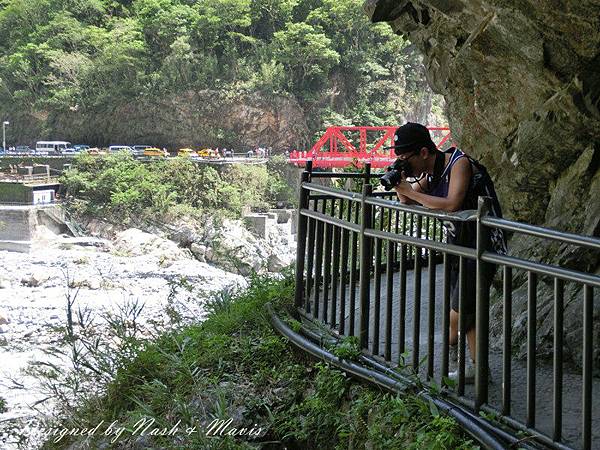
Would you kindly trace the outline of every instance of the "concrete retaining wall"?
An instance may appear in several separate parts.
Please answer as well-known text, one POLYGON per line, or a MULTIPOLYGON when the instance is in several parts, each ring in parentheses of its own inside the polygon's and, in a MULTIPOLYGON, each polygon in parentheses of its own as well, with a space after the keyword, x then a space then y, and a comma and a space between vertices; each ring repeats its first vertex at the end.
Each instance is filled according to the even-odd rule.
POLYGON ((11 241, 30 241, 32 236, 31 228, 32 230, 32 208, 26 207, 0 207, 0 241, 4 240, 11 241))
POLYGON ((64 215, 61 208, 43 208, 38 210, 37 211, 37 224, 45 226, 51 231, 55 234, 70 234, 70 231, 64 220, 64 215))
POLYGON ((255 213, 246 215, 243 219, 247 226, 259 236, 263 238, 267 237, 269 230, 272 225, 276 223, 276 214, 274 218, 267 214, 255 213))
POLYGON ((260 237, 266 237, 270 228, 276 224, 284 224, 289 222, 291 227, 291 234, 296 234, 297 222, 297 211, 292 209, 272 209, 265 213, 245 213, 243 218, 249 229, 253 230, 260 237))
POLYGON ((60 234, 71 234, 68 227, 64 221, 64 214, 59 206, 54 205, 50 206, 0 206, 0 250, 26 252, 30 250, 32 242, 35 238, 36 234, 36 228, 39 226, 45 226, 51 233, 60 234))

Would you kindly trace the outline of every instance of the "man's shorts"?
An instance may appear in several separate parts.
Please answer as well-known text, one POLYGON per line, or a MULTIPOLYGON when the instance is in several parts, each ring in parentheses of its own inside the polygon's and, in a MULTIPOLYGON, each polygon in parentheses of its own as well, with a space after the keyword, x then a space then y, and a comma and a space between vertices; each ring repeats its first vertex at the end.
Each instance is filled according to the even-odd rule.
MULTIPOLYGON (((465 259, 464 264, 464 269, 466 277, 465 284, 464 314, 465 326, 467 332, 475 326, 476 300, 476 283, 477 273, 475 260, 465 259)), ((450 275, 450 294, 451 306, 454 311, 459 312, 459 304, 460 300, 459 293, 459 274, 458 257, 455 264, 451 264, 450 275)), ((494 265, 489 268, 487 275, 484 280, 486 284, 486 289, 490 288, 496 266, 494 265)))

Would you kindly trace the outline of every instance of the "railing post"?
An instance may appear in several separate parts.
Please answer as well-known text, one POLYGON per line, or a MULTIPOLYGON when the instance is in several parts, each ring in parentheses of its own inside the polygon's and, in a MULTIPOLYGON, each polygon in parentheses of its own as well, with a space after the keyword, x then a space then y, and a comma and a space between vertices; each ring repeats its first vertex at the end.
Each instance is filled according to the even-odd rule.
POLYGON ((298 225, 296 266, 295 283, 295 307, 299 307, 303 305, 304 289, 304 272, 306 247, 307 229, 307 217, 302 214, 302 210, 307 209, 309 205, 309 190, 303 187, 302 183, 310 181, 310 174, 312 170, 312 161, 308 160, 306 170, 301 173, 301 181, 299 195, 299 204, 297 220, 298 225))
POLYGON ((582 369, 583 373, 582 398, 582 427, 583 449, 587 450, 592 448, 592 414, 593 402, 592 393, 593 359, 593 292, 592 287, 584 284, 583 289, 584 294, 583 299, 583 365, 582 369))
MULTIPOLYGON (((414 288, 413 311, 413 321, 412 340, 413 338, 412 367, 416 375, 419 371, 420 339, 421 305, 422 286, 421 281, 422 267, 421 262, 421 248, 414 245, 414 254, 413 277, 414 288)), ((416 221, 416 237, 421 240, 422 222, 422 216, 417 214, 416 221)))
POLYGON ((490 239, 489 230, 481 223, 481 219, 489 214, 490 206, 490 199, 487 197, 479 197, 478 202, 476 229, 476 236, 477 240, 476 249, 477 258, 476 263, 476 367, 475 387, 476 391, 475 408, 478 412, 482 405, 488 401, 488 388, 489 346, 489 284, 488 280, 489 274, 489 265, 481 260, 482 254, 486 251, 490 249, 490 239))
POLYGON ((366 203, 366 199, 372 194, 372 186, 369 182, 370 164, 365 164, 365 180, 362 188, 361 209, 362 214, 360 232, 360 276, 359 299, 360 303, 359 334, 360 344, 361 348, 368 348, 369 328, 370 302, 370 270, 372 259, 372 239, 365 235, 365 230, 372 227, 372 206, 366 203))

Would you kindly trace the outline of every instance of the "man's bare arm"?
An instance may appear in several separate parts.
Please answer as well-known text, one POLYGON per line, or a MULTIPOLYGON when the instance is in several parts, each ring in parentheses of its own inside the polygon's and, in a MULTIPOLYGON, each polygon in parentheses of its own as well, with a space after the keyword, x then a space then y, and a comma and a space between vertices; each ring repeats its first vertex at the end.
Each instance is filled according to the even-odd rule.
POLYGON ((471 168, 468 159, 465 157, 456 161, 452 168, 451 172, 450 183, 447 197, 438 197, 425 194, 414 189, 411 184, 405 181, 399 184, 396 188, 397 195, 402 195, 413 201, 417 202, 426 207, 432 209, 437 209, 452 212, 459 210, 463 203, 468 187, 471 174, 471 168))

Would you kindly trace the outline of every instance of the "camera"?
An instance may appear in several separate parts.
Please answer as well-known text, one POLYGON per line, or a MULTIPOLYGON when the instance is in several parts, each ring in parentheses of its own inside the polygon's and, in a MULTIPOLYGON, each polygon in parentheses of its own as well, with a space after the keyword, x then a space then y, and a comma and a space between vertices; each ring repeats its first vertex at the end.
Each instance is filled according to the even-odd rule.
POLYGON ((386 173, 380 178, 380 182, 386 191, 389 191, 397 185, 399 184, 402 178, 402 174, 403 170, 407 175, 410 171, 410 167, 408 161, 399 159, 396 159, 396 161, 386 169, 386 173))

